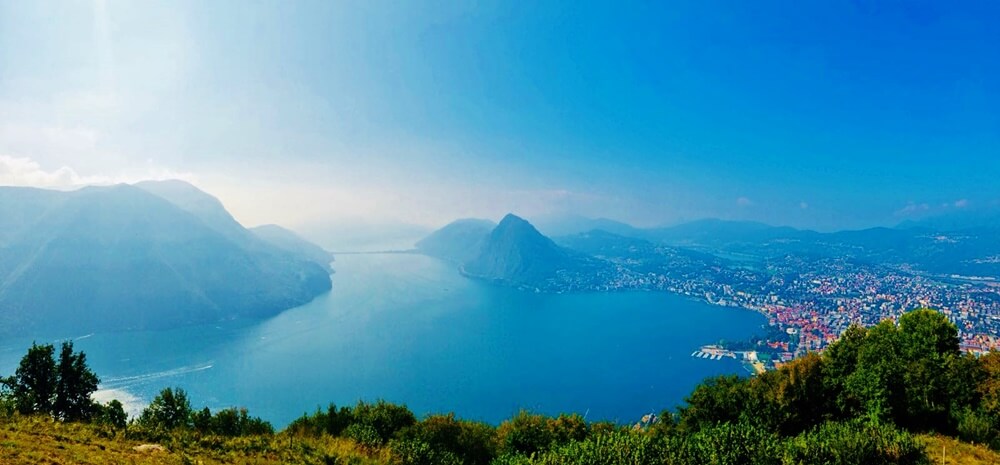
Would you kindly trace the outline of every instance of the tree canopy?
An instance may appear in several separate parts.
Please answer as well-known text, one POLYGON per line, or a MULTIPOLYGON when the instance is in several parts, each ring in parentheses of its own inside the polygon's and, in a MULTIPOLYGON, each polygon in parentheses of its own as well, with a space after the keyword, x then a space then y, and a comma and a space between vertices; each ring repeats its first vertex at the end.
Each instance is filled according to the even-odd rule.
POLYGON ((7 378, 4 382, 10 387, 16 409, 23 414, 41 413, 48 414, 58 419, 71 421, 88 419, 98 411, 90 397, 98 388, 99 378, 87 365, 85 353, 74 353, 72 342, 64 342, 61 346, 58 364, 54 356, 56 348, 51 344, 41 345, 33 344, 21 361, 13 377, 7 378))

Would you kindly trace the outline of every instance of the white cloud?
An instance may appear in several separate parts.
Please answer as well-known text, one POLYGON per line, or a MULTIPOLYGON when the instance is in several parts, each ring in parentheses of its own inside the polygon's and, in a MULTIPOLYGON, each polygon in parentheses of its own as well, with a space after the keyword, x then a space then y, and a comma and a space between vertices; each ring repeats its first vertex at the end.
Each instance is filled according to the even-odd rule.
POLYGON ((44 170, 41 165, 31 159, 0 155, 0 185, 57 188, 68 188, 90 183, 99 183, 106 182, 106 180, 93 179, 87 180, 83 178, 70 167, 63 166, 51 171, 44 170))
POLYGON ((910 216, 920 214, 928 211, 931 207, 926 203, 917 204, 911 202, 904 207, 896 211, 895 214, 897 216, 910 216))
POLYGON ((954 202, 953 206, 957 208, 963 208, 967 207, 969 203, 967 199, 961 199, 954 202))
POLYGON ((799 205, 802 210, 807 209, 809 208, 809 204, 807 202, 803 201, 799 203, 799 205))
POLYGON ((88 185, 104 185, 120 183, 132 183, 144 180, 180 179, 191 180, 195 177, 189 173, 180 173, 148 163, 144 172, 124 173, 112 176, 104 175, 80 175, 74 168, 64 165, 52 170, 46 170, 37 162, 30 158, 5 155, 0 155, 0 185, 34 187, 60 189, 68 189, 88 185))
POLYGON ((748 207, 754 205, 754 202, 750 199, 746 197, 740 197, 736 199, 736 204, 741 207, 748 207))
POLYGON ((90 395, 92 400, 102 404, 106 404, 113 400, 117 400, 123 405, 123 409, 130 418, 137 418, 148 403, 148 402, 133 394, 122 389, 99 389, 90 395))

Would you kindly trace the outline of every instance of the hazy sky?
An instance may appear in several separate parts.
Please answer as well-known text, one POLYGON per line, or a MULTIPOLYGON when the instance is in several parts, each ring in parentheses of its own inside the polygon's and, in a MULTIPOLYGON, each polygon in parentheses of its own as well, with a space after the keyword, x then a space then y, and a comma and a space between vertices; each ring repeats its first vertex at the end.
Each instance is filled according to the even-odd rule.
POLYGON ((294 226, 308 221, 354 218, 436 225, 465 215, 497 219, 508 210, 531 216, 572 213, 651 225, 705 217, 748 219, 822 229, 892 224, 912 216, 992 204, 1000 199, 1000 2, 609 2, 592 6, 577 2, 409 2, 405 1, 231 2, 0 1, 0 184, 57 186, 179 176, 218 196, 245 225, 273 222, 294 226))

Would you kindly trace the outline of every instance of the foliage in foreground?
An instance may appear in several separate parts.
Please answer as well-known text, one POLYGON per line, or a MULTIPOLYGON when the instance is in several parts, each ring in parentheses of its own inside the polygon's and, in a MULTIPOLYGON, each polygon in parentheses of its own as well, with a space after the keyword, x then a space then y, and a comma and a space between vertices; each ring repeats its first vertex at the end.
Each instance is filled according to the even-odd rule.
POLYGON ((16 375, 4 381, 11 388, 0 395, 0 411, 17 424, 33 414, 56 426, 67 420, 93 421, 101 438, 121 442, 155 441, 169 449, 168 456, 210 458, 204 463, 352 463, 513 465, 536 464, 788 465, 807 464, 928 464, 924 444, 914 433, 946 435, 997 447, 1000 443, 1000 355, 990 354, 980 358, 960 354, 956 329, 941 313, 919 310, 868 329, 853 326, 822 355, 810 354, 775 370, 750 379, 731 376, 712 378, 697 386, 679 410, 649 417, 633 428, 607 423, 588 423, 578 415, 545 416, 523 411, 497 426, 458 419, 452 414, 418 418, 405 406, 379 400, 341 407, 334 405, 300 417, 277 435, 268 422, 250 416, 245 409, 193 410, 183 389, 165 388, 137 418, 127 425, 100 411, 79 417, 55 392, 90 389, 84 355, 64 350, 70 371, 55 370, 54 348, 33 346, 16 375), (81 378, 80 387, 63 382, 81 378))

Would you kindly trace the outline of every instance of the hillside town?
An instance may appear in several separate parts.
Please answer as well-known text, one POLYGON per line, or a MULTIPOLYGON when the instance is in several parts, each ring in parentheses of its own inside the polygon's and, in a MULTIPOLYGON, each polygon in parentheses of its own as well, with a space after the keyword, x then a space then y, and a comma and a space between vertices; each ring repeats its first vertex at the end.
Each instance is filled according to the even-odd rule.
MULTIPOLYGON (((837 258, 808 259, 792 256, 765 260, 758 266, 694 266, 673 253, 668 260, 659 264, 656 270, 643 273, 634 271, 640 259, 612 259, 618 266, 614 278, 606 285, 605 290, 641 289, 665 291, 694 297, 716 305, 741 307, 759 312, 766 316, 771 327, 767 336, 753 342, 765 360, 786 361, 810 351, 821 351, 852 324, 870 326, 886 319, 895 319, 906 311, 926 307, 941 311, 958 326, 961 346, 966 351, 979 353, 1000 347, 1000 283, 986 279, 925 275, 903 266, 896 267, 865 264, 837 258)), ((730 343, 746 350, 745 343, 730 343)))

